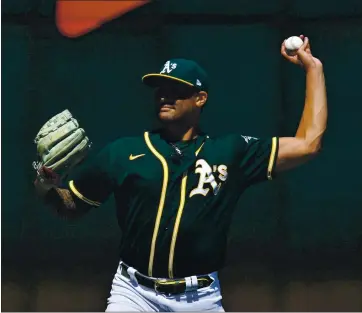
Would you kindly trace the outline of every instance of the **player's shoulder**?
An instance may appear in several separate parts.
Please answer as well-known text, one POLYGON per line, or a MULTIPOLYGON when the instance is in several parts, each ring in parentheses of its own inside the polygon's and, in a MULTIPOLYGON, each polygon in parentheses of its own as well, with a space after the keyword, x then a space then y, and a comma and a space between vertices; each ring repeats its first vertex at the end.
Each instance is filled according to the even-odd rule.
POLYGON ((101 149, 104 153, 108 153, 108 154, 120 157, 121 155, 126 154, 138 147, 144 145, 144 133, 140 133, 140 134, 131 135, 127 136, 120 136, 110 141, 104 145, 101 149))
POLYGON ((254 136, 246 135, 242 133, 226 133, 228 134, 223 134, 221 135, 210 137, 214 139, 213 140, 222 142, 223 141, 239 141, 247 143, 251 141, 255 141, 260 140, 260 137, 254 136))
POLYGON ((246 135, 239 133, 228 133, 215 136, 210 136, 210 142, 209 147, 214 150, 224 151, 226 153, 231 153, 240 151, 244 151, 250 147, 258 144, 261 139, 258 137, 246 135))
POLYGON ((115 139, 109 143, 109 146, 111 146, 115 148, 118 147, 127 147, 127 146, 144 142, 144 132, 140 132, 140 133, 133 135, 125 136, 121 136, 115 139))
POLYGON ((238 144, 248 143, 251 140, 258 140, 258 138, 249 136, 243 135, 239 133, 228 133, 224 134, 211 136, 208 136, 211 143, 216 144, 223 144, 228 145, 228 144, 232 145, 237 143, 238 144))

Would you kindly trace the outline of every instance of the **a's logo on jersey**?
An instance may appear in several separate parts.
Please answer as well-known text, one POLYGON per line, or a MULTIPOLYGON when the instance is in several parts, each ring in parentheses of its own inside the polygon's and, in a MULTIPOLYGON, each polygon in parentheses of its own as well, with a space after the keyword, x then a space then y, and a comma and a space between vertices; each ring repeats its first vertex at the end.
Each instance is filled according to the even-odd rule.
POLYGON ((199 175, 199 181, 197 187, 190 192, 190 198, 195 195, 198 194, 205 196, 207 195, 211 187, 213 190, 213 194, 216 195, 219 191, 221 186, 221 182, 219 184, 216 180, 215 175, 212 173, 215 172, 220 175, 218 175, 219 180, 223 182, 227 179, 227 166, 225 165, 214 166, 213 169, 204 159, 199 159, 196 163, 195 173, 199 175))
POLYGON ((248 143, 249 143, 250 140, 257 140, 259 139, 255 137, 245 136, 241 135, 242 139, 243 137, 247 144, 248 143))
POLYGON ((176 63, 172 63, 169 61, 167 61, 164 65, 164 66, 161 72, 159 73, 162 74, 167 73, 167 74, 169 73, 177 67, 177 64, 176 63))

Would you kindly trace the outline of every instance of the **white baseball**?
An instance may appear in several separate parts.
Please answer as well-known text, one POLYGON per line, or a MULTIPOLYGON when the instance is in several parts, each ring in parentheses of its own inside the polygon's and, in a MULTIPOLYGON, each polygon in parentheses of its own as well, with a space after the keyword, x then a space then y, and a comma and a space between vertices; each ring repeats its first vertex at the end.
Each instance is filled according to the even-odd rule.
POLYGON ((303 44, 303 40, 300 37, 296 36, 291 36, 293 37, 289 37, 285 42, 285 46, 287 50, 292 51, 298 50, 303 44))

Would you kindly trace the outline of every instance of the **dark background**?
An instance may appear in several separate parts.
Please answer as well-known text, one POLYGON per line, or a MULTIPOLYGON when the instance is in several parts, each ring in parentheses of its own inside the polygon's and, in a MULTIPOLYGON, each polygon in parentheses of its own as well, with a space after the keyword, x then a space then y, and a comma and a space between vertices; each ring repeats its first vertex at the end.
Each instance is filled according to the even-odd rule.
POLYGON ((362 1, 267 0, 172 0, 156 1, 128 14, 81 38, 71 39, 61 36, 54 24, 54 0, 2 0, 2 311, 104 311, 113 275, 118 263, 117 247, 121 234, 116 224, 113 199, 81 220, 66 222, 55 217, 35 196, 32 184, 35 174, 30 165, 37 155, 33 138, 46 120, 66 108, 73 113, 94 143, 95 150, 119 136, 138 134, 153 124, 152 93, 141 84, 141 75, 158 69, 170 57, 194 58, 208 71, 211 83, 210 100, 202 122, 205 130, 213 134, 236 132, 253 136, 289 136, 294 134, 303 108, 305 83, 303 71, 283 60, 279 53, 281 41, 292 35, 304 34, 310 37, 313 53, 324 62, 329 102, 329 123, 321 156, 306 165, 282 176, 278 180, 253 187, 244 194, 233 222, 230 237, 228 266, 220 273, 226 311, 362 311, 362 222, 362 149, 361 145, 362 1))

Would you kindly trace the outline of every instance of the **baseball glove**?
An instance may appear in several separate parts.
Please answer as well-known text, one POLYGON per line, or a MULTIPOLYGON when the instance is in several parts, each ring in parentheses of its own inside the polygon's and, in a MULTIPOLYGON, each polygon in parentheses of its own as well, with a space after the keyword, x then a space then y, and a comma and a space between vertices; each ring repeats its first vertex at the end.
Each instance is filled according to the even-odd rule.
POLYGON ((67 177, 72 168, 84 159, 90 148, 91 144, 85 133, 84 129, 80 128, 77 121, 68 110, 64 111, 56 115, 44 124, 36 136, 34 141, 37 146, 38 161, 33 162, 33 166, 37 171, 37 178, 38 182, 49 185, 49 187, 56 185, 61 181, 67 177))

